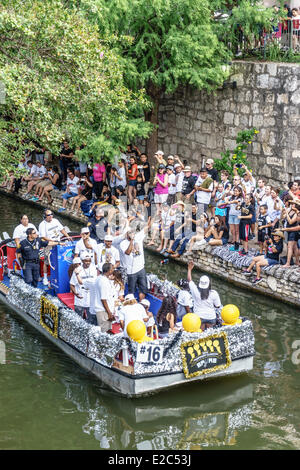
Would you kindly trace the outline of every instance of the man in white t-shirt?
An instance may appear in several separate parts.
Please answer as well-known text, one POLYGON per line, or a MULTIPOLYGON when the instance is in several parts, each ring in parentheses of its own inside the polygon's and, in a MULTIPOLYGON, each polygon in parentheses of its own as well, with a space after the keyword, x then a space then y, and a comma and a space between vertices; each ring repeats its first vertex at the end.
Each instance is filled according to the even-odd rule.
POLYGON ((120 255, 118 249, 113 246, 112 247, 113 240, 113 236, 111 235, 106 235, 104 239, 104 243, 101 243, 97 245, 97 256, 98 262, 97 266, 100 272, 102 271, 102 267, 104 263, 111 263, 114 267, 114 269, 117 269, 120 265, 120 255))
POLYGON ((29 196, 30 191, 36 186, 36 184, 40 182, 46 174, 47 170, 43 164, 39 161, 37 161, 36 164, 31 167, 30 174, 30 178, 28 182, 27 189, 27 191, 24 197, 28 198, 29 196))
MULTIPOLYGON (((74 271, 70 280, 70 288, 74 295, 74 300, 75 312, 80 315, 80 317, 85 319, 92 324, 97 325, 96 315, 90 314, 90 291, 86 285, 84 288, 83 284, 79 283, 77 276, 74 271)), ((80 258, 76 257, 73 259, 73 263, 80 262, 81 264, 81 268, 79 272, 80 278, 82 282, 87 281, 95 282, 97 275, 97 270, 94 264, 91 263, 91 258, 88 252, 81 252, 80 258)))
POLYGON ((102 275, 98 276, 95 280, 82 280, 80 276, 80 268, 75 270, 78 282, 90 290, 90 312, 97 316, 97 323, 101 328, 102 333, 110 330, 112 322, 114 319, 114 293, 111 287, 110 277, 113 271, 113 267, 111 263, 105 263, 102 268, 102 275))
POLYGON ((119 318, 121 326, 124 332, 124 336, 128 337, 127 327, 130 322, 134 320, 139 320, 145 323, 148 323, 149 318, 143 306, 137 303, 135 299, 133 294, 127 294, 123 306, 119 310, 119 318))
POLYGON ((176 177, 174 171, 174 167, 170 165, 166 167, 166 169, 168 176, 168 194, 167 203, 169 206, 173 205, 176 201, 176 177))
POLYGON ((182 199, 182 193, 181 195, 183 179, 185 175, 183 170, 184 166, 180 163, 176 163, 174 166, 175 173, 176 191, 176 199, 177 201, 182 199))
POLYGON ((219 309, 221 306, 221 301, 219 295, 216 291, 211 289, 211 285, 210 280, 207 276, 201 276, 199 281, 198 288, 192 279, 192 271, 194 264, 191 260, 188 264, 188 268, 187 279, 189 283, 189 288, 192 296, 193 302, 193 312, 200 317, 201 321, 201 329, 204 330, 208 328, 213 327, 216 323, 217 316, 216 315, 216 309, 219 309))
POLYGON ((26 231, 29 228, 33 228, 37 233, 37 230, 33 223, 29 223, 29 221, 28 216, 24 214, 21 218, 20 220, 20 224, 16 227, 15 228, 13 234, 13 238, 18 248, 20 241, 24 240, 27 236, 26 231))
POLYGON ((92 239, 90 236, 90 232, 88 227, 83 227, 81 230, 81 239, 76 243, 75 248, 75 255, 77 255, 81 256, 82 251, 83 252, 87 252, 90 256, 92 265, 97 265, 98 260, 97 259, 97 252, 98 246, 96 240, 92 239))
POLYGON ((120 249, 124 255, 123 259, 128 278, 128 293, 134 294, 137 286, 139 290, 140 301, 144 298, 148 291, 147 286, 147 280, 145 268, 143 241, 145 237, 145 231, 147 231, 147 227, 135 234, 133 231, 127 231, 126 238, 120 245, 120 249))
MULTIPOLYGON (((62 225, 57 219, 53 218, 53 214, 51 210, 46 209, 44 213, 44 219, 39 225, 39 236, 47 241, 59 241, 62 236, 66 237, 70 242, 72 240, 62 225)), ((47 273, 48 269, 50 252, 52 247, 45 247, 44 250, 44 271, 43 284, 48 285, 47 273)))
POLYGON ((72 198, 78 195, 79 186, 80 182, 79 178, 71 171, 69 169, 68 173, 67 182, 67 188, 66 192, 62 195, 63 200, 63 204, 62 208, 59 209, 59 212, 66 210, 66 207, 68 199, 72 198))

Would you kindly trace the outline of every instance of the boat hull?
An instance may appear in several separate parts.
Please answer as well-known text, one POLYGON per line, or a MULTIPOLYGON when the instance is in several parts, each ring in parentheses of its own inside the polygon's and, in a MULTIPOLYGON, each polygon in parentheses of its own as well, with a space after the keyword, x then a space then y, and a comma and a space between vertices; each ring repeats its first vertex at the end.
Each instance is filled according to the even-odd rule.
POLYGON ((45 337, 83 368, 91 373, 113 390, 126 397, 138 397, 153 394, 171 388, 176 387, 193 382, 197 382, 225 376, 241 374, 250 371, 253 367, 253 356, 244 357, 232 361, 229 367, 223 370, 216 371, 206 375, 201 375, 187 379, 183 372, 150 374, 142 376, 134 376, 121 368, 112 367, 110 368, 101 364, 96 361, 85 356, 77 350, 59 338, 54 337, 33 318, 20 308, 13 305, 9 302, 4 294, 0 293, 0 301, 7 305, 10 309, 23 319, 37 331, 45 337))

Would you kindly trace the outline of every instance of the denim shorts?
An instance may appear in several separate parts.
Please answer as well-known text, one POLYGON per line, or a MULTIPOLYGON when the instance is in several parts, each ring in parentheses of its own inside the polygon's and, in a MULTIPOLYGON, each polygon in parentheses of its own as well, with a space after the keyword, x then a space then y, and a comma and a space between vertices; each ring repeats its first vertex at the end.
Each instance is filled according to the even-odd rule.
POLYGON ((72 198, 76 196, 78 196, 78 194, 76 193, 71 192, 69 193, 64 193, 62 196, 63 199, 67 199, 72 198))
POLYGON ((279 261, 275 260, 276 259, 272 259, 268 258, 265 254, 264 258, 268 261, 268 265, 271 266, 278 264, 279 264, 279 261))
POLYGON ((240 221, 240 220, 237 215, 229 215, 228 220, 229 225, 239 225, 240 221))

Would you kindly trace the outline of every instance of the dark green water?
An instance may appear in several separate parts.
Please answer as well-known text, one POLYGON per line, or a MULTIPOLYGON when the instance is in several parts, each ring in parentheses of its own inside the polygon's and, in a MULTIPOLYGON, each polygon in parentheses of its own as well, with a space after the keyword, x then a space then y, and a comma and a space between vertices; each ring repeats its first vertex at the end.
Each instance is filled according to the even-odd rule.
MULTIPOLYGON (((0 449, 109 449, 113 450, 150 449, 154 450, 201 449, 300 449, 300 310, 239 289, 214 278, 212 286, 219 291, 223 304, 232 303, 238 305, 243 315, 250 317, 254 325, 257 351, 252 372, 248 375, 186 386, 151 397, 134 400, 121 398, 84 371, 44 338, 0 303, 0 449), (1 364, 1 346, 5 348, 5 363, 1 364)), ((25 212, 36 225, 41 221, 41 211, 2 197, 0 201, 1 232, 6 231, 11 235, 20 215, 25 212)), ((147 254, 147 269, 160 277, 175 281, 186 274, 186 267, 176 264, 160 265, 158 257, 147 254)), ((66 219, 64 223, 72 229, 77 227, 66 219)), ((196 279, 200 272, 195 272, 196 279)))

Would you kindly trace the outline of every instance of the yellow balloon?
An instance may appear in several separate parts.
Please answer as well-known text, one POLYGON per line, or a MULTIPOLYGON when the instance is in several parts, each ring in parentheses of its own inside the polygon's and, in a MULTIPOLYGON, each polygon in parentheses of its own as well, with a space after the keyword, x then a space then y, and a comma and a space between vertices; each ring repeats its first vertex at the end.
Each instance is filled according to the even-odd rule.
POLYGON ((135 341, 141 341, 146 335, 146 327, 144 322, 140 320, 132 320, 127 326, 127 333, 129 337, 135 341))
POLYGON ((139 343, 147 342, 152 340, 153 339, 147 336, 144 336, 144 337, 138 340, 135 340, 139 343))
POLYGON ((182 319, 182 325, 185 331, 190 332, 197 332, 200 330, 201 324, 201 320, 199 316, 193 313, 189 313, 185 315, 184 315, 182 319))
POLYGON ((223 325, 232 325, 243 322, 242 321, 239 317, 240 313, 238 307, 232 304, 228 304, 223 307, 223 308, 221 312, 221 316, 223 321, 223 325))

